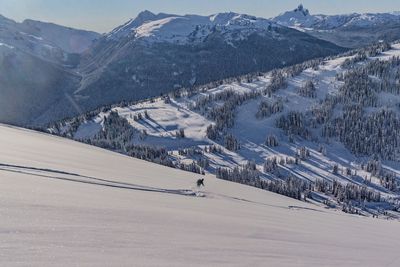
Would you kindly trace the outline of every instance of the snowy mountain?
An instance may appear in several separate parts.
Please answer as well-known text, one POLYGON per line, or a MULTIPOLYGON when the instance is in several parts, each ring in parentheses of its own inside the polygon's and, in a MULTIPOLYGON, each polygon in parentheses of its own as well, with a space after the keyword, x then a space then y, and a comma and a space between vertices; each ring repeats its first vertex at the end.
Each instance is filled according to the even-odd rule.
POLYGON ((0 170, 1 234, 2 249, 1 266, 55 266, 87 265, 92 266, 124 266, 128 265, 153 266, 265 266, 265 262, 274 266, 321 266, 331 262, 343 266, 395 266, 400 244, 398 222, 375 219, 346 214, 250 187, 224 181, 211 176, 205 176, 205 188, 195 189, 195 181, 199 176, 153 164, 64 139, 30 131, 0 125, 0 151, 0 170))
POLYGON ((168 166, 199 173, 204 171, 214 173, 220 178, 247 184, 297 198, 306 195, 308 199, 352 213, 399 218, 400 180, 400 147, 399 132, 400 126, 398 69, 400 45, 396 43, 391 47, 385 43, 322 60, 315 60, 263 74, 248 75, 216 82, 189 90, 181 90, 164 97, 136 103, 125 102, 119 105, 107 106, 70 120, 66 120, 50 127, 50 132, 168 166))
POLYGON ((156 15, 147 10, 139 14, 138 17, 117 28, 106 35, 107 39, 117 40, 128 36, 148 42, 163 42, 184 44, 204 42, 205 38, 217 30, 223 36, 226 42, 230 42, 234 40, 241 40, 256 32, 272 35, 273 33, 265 31, 274 27, 281 28, 271 21, 263 18, 258 18, 244 14, 239 14, 231 12, 227 13, 221 13, 208 16, 190 15, 184 15, 184 16, 160 13, 156 15))
POLYGON ((321 14, 314 15, 310 14, 309 10, 304 8, 303 5, 299 5, 296 9, 281 14, 273 19, 276 23, 290 27, 296 27, 301 29, 316 30, 331 30, 339 28, 364 27, 371 27, 384 24, 384 23, 399 22, 400 18, 396 12, 388 13, 368 13, 362 14, 356 13, 341 15, 319 15, 321 14))
POLYGON ((0 105, 2 109, 0 116, 0 122, 19 124, 29 124, 48 111, 55 118, 66 117, 77 110, 71 103, 71 96, 79 84, 80 76, 71 69, 79 63, 79 53, 85 50, 99 34, 91 32, 73 29, 49 23, 27 20, 21 23, 0 16, 0 105))
POLYGON ((397 12, 387 13, 368 13, 362 14, 356 13, 341 15, 313 15, 301 5, 295 9, 281 14, 271 20, 278 24, 304 31, 318 38, 324 39, 345 47, 358 47, 381 40, 389 41, 393 41, 400 38, 400 17, 397 12))
POLYGON ((108 39, 113 39, 117 40, 131 34, 134 34, 135 29, 139 27, 147 22, 150 22, 164 19, 168 17, 169 17, 173 16, 168 14, 163 13, 155 14, 147 10, 140 12, 136 18, 130 20, 124 24, 116 28, 106 35, 108 39))
POLYGON ((311 15, 310 14, 309 10, 304 8, 303 5, 299 5, 295 10, 289 11, 283 13, 272 19, 279 24, 282 25, 289 27, 299 27, 300 29, 305 28, 309 28, 317 24, 322 20, 322 17, 311 15))
POLYGON ((100 36, 99 34, 93 32, 74 29, 54 24, 31 20, 25 20, 21 24, 0 15, 0 42, 19 49, 34 56, 36 56, 43 60, 49 61, 61 64, 70 64, 76 60, 72 54, 81 53, 87 49, 91 45, 94 40, 100 36))
POLYGON ((23 30, 27 33, 44 39, 50 42, 60 48, 64 51, 68 53, 81 53, 90 47, 95 40, 101 36, 100 34, 95 32, 83 30, 75 29, 68 27, 62 26, 55 24, 32 20, 24 20, 20 25, 23 30))
POLYGON ((87 110, 102 105, 115 103, 124 100, 136 100, 159 95, 184 87, 189 87, 228 77, 232 77, 252 72, 265 71, 275 68, 301 62, 305 60, 337 53, 345 50, 328 42, 322 41, 301 32, 286 27, 280 26, 269 20, 242 14, 232 13, 222 13, 209 16, 156 14, 147 11, 140 13, 138 17, 115 29, 98 40, 85 54, 79 68, 83 78, 80 86, 75 95, 76 101, 87 110))
POLYGON ((0 68, 6 71, 0 76, 1 92, 1 101, 7 105, 6 113, 0 114, 0 121, 22 125, 40 125, 69 116, 73 116, 100 106, 126 101, 144 99, 173 91, 180 88, 190 88, 213 81, 250 73, 262 72, 302 62, 309 59, 322 57, 343 52, 345 47, 357 47, 383 40, 389 41, 400 39, 400 22, 397 12, 381 14, 355 14, 330 16, 322 15, 313 15, 302 6, 283 14, 271 20, 231 12, 204 16, 193 15, 155 14, 148 11, 141 12, 137 17, 101 36, 92 32, 77 30, 48 23, 26 20, 22 24, 0 16, 0 68), (19 70, 16 62, 22 64, 19 70), (33 101, 26 101, 25 95, 33 101), (20 78, 27 77, 25 81, 20 78))
MULTIPOLYGON (((1 108, 0 117, 0 121, 6 123, 12 123, 27 124, 31 122, 33 118, 37 118, 51 107, 63 104, 68 107, 63 101, 68 101, 68 96, 73 93, 79 83, 80 77, 58 64, 41 58, 24 51, 20 48, 4 43, 0 42, 0 104, 1 108)), ((70 110, 64 108, 61 110, 53 110, 53 116, 60 117, 66 116, 75 110, 70 110)), ((71 104, 68 105, 72 108, 71 104)))
POLYGON ((1 68, 7 68, 5 64, 15 65, 13 57, 26 64, 27 71, 39 69, 42 64, 52 65, 56 72, 63 73, 65 83, 54 87, 54 75, 42 73, 41 80, 37 80, 32 72, 23 73, 24 67, 15 72, 8 71, 12 76, 4 76, 0 82, 6 85, 2 92, 2 100, 9 105, 6 116, 0 115, 0 121, 22 125, 40 125, 69 116, 73 116, 106 104, 111 104, 125 100, 137 100, 160 95, 184 87, 190 87, 223 78, 285 66, 309 59, 342 52, 344 49, 328 42, 320 40, 298 31, 278 25, 272 21, 247 15, 234 13, 223 13, 210 16, 157 14, 145 10, 135 18, 100 37, 95 33, 67 28, 53 24, 27 20, 20 23, 1 17, 0 24, 0 41, 3 50, 7 49, 8 56, 4 58, 1 68), (30 82, 42 84, 43 88, 28 91, 30 82), (35 95, 34 99, 23 107, 26 102, 22 96, 26 90, 26 95, 35 95), (20 83, 20 76, 26 76, 29 82, 20 83), (15 101, 18 108, 11 107, 15 101), (37 66, 29 64, 38 62, 37 66), (14 81, 7 77, 15 77, 14 81))

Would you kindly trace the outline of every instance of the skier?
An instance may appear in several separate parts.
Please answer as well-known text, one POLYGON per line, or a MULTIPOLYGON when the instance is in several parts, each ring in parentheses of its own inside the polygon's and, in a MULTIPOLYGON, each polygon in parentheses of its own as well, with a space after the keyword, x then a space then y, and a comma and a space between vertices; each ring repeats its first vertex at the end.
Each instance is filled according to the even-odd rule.
POLYGON ((205 186, 204 183, 204 178, 202 179, 198 179, 197 182, 197 187, 205 186))

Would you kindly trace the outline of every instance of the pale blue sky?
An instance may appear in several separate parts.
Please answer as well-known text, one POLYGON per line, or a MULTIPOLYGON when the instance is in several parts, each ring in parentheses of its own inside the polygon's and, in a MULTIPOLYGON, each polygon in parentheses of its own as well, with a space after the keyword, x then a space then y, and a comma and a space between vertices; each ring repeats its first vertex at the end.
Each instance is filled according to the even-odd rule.
POLYGON ((129 19, 136 16, 138 12, 146 9, 156 13, 160 12, 180 14, 200 14, 207 15, 219 12, 231 11, 259 16, 268 18, 275 16, 284 11, 294 9, 300 2, 313 13, 332 14, 338 14, 356 12, 377 12, 400 11, 400 0, 286 0, 146 0, 142 1, 138 0, 0 0, 0 14, 18 21, 28 18, 45 21, 49 21, 68 26, 104 32, 108 31, 123 23, 129 19))

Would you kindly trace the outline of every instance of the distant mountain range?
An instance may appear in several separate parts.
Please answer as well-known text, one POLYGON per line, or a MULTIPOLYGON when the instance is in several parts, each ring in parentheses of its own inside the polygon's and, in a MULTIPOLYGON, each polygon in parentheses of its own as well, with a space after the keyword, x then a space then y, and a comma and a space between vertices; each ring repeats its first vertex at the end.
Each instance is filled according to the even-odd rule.
POLYGON ((3 109, 0 115, 0 121, 23 125, 39 125, 105 105, 123 101, 138 100, 166 93, 184 87, 190 87, 229 77, 269 70, 302 62, 309 59, 340 53, 351 47, 362 45, 383 39, 388 40, 396 39, 398 30, 397 25, 399 16, 394 13, 382 14, 378 17, 374 15, 313 16, 300 5, 296 10, 285 13, 273 19, 266 19, 238 13, 221 13, 208 16, 189 15, 155 14, 149 11, 142 12, 135 18, 107 33, 102 35, 92 32, 73 29, 53 24, 29 20, 19 23, 1 16, 0 21, 0 103, 3 109), (375 26, 364 26, 363 30, 359 30, 368 16, 375 26), (384 22, 387 27, 382 30, 384 22))
POLYGON ((392 41, 400 39, 400 12, 382 13, 366 13, 364 14, 354 13, 342 15, 312 15, 309 10, 303 7, 303 5, 299 5, 296 9, 283 13, 271 20, 281 25, 294 28, 308 33, 318 38, 323 39, 344 47, 351 47, 351 48, 363 46, 367 44, 381 40, 392 41))

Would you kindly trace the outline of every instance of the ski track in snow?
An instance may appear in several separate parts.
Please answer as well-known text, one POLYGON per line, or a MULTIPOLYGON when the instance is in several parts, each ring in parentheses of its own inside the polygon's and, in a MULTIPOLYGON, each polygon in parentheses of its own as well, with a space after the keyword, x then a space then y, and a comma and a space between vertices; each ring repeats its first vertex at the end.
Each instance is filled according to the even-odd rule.
POLYGON ((44 178, 53 179, 72 182, 83 183, 93 185, 111 187, 134 190, 150 192, 161 193, 173 194, 185 196, 197 196, 193 190, 183 189, 179 189, 173 190, 167 189, 142 186, 134 184, 115 181, 86 176, 57 170, 45 169, 38 168, 32 167, 20 166, 0 163, 0 171, 5 171, 18 173, 33 176, 44 178), (60 174, 65 176, 54 176, 54 174, 60 174), (71 178, 70 176, 79 177, 77 178, 71 178))

